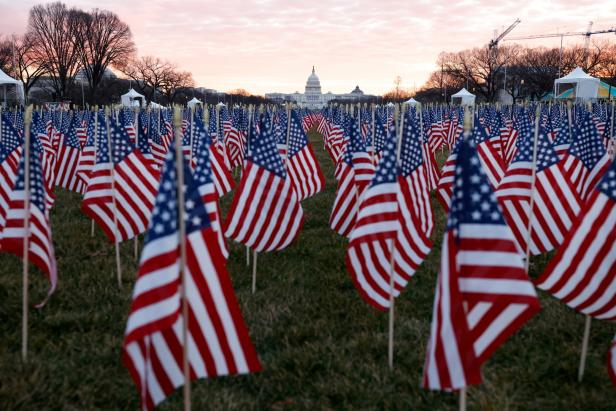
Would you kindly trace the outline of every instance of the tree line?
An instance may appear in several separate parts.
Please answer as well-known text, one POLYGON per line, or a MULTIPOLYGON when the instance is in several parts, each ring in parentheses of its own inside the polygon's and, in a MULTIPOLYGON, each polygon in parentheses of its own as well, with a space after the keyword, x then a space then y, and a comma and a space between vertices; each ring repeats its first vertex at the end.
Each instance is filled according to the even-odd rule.
POLYGON ((576 45, 562 49, 542 47, 526 47, 519 45, 505 45, 492 50, 487 46, 455 52, 442 52, 438 57, 435 70, 424 85, 417 93, 416 98, 426 101, 448 101, 451 94, 464 87, 484 101, 493 102, 497 100, 500 90, 504 90, 515 99, 527 99, 536 100, 553 90, 554 80, 567 74, 578 66, 583 68, 587 73, 612 85, 616 85, 616 44, 605 41, 592 43, 588 49, 581 45, 576 45))
MULTIPOLYGON (((74 7, 70 8, 60 2, 33 6, 29 13, 27 29, 24 35, 0 36, 0 69, 23 83, 26 96, 35 88, 44 90, 40 99, 59 101, 70 100, 81 103, 82 97, 90 104, 107 104, 119 101, 119 96, 131 86, 144 95, 150 101, 166 104, 185 101, 193 97, 216 102, 221 100, 221 95, 208 95, 207 91, 194 88, 195 84, 191 73, 180 69, 176 64, 155 56, 138 56, 130 27, 113 12, 96 8, 86 11, 74 7), (111 67, 125 78, 119 78, 112 74, 111 67)), ((244 101, 252 96, 224 95, 226 100, 244 101)))

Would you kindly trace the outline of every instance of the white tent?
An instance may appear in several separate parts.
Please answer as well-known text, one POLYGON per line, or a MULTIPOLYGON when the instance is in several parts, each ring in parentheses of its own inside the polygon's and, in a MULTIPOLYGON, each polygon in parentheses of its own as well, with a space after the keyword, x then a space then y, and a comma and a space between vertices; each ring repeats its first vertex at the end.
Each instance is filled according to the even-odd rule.
POLYGON ((464 88, 461 89, 461 90, 451 96, 451 103, 457 105, 474 106, 476 97, 464 88))
POLYGON ((557 98, 571 98, 582 99, 584 100, 597 98, 600 82, 600 80, 591 76, 584 72, 582 68, 578 67, 565 76, 554 81, 554 96, 557 98))
POLYGON ((418 101, 413 98, 408 99, 410 100, 405 101, 405 104, 408 104, 412 106, 415 106, 421 104, 418 101))
POLYGON ((14 79, 9 76, 0 69, 0 86, 3 90, 3 100, 6 104, 7 96, 7 92, 9 87, 15 87, 15 94, 18 101, 23 104, 25 101, 24 91, 23 84, 21 81, 14 79))
POLYGON ((121 105, 127 107, 145 107, 146 101, 145 97, 137 92, 131 88, 127 93, 121 96, 121 105))
POLYGON ((192 97, 194 98, 187 102, 187 106, 192 109, 193 109, 198 105, 203 105, 203 103, 195 97, 192 97))
POLYGON ((162 109, 165 107, 161 105, 154 102, 150 102, 149 106, 150 106, 151 109, 162 109))

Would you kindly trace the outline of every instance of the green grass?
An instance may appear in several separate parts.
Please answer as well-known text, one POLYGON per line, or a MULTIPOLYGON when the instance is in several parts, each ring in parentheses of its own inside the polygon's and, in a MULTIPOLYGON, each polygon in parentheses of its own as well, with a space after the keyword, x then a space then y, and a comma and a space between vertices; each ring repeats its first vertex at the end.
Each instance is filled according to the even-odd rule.
MULTIPOLYGON (((282 252, 258 255, 257 294, 251 295, 251 269, 245 265, 245 247, 233 243, 228 267, 248 327, 264 368, 259 374, 195 381, 192 386, 193 409, 271 409, 275 410, 360 409, 457 409, 457 400, 454 394, 421 390, 420 385, 438 267, 445 214, 434 200, 437 223, 434 235, 435 247, 396 304, 395 343, 395 370, 387 368, 387 316, 362 301, 344 267, 346 241, 333 233, 327 223, 335 192, 332 166, 315 133, 310 134, 327 182, 326 191, 303 203, 306 220, 297 242, 282 252)), ((119 357, 136 269, 132 242, 121 245, 125 287, 119 291, 115 278, 114 250, 97 227, 95 237, 90 237, 90 221, 79 211, 79 196, 58 189, 58 199, 51 216, 59 271, 58 290, 43 310, 31 309, 29 361, 25 366, 20 360, 21 300, 21 264, 18 258, 0 253, 0 410, 50 410, 139 409, 138 394, 119 357)), ((484 385, 468 389, 469 410, 615 410, 616 392, 609 383, 605 362, 608 346, 616 330, 615 325, 593 321, 584 382, 577 383, 577 372, 584 321, 583 317, 548 295, 541 293, 542 312, 505 343, 483 367, 484 385)), ((43 300, 47 285, 41 274, 32 268, 31 302, 43 300)), ((180 389, 161 405, 160 410, 181 410, 182 394, 180 389)), ((543 256, 532 261, 531 275, 538 276, 548 260, 543 256)), ((222 205, 227 209, 231 199, 229 194, 222 205)))

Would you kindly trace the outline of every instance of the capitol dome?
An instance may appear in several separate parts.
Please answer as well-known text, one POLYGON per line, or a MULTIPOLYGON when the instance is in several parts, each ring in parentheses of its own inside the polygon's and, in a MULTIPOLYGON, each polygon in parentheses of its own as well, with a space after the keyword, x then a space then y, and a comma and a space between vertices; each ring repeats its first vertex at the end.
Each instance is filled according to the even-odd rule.
POLYGON ((305 92, 307 94, 321 94, 321 88, 320 81, 318 77, 315 73, 315 69, 313 65, 312 73, 311 74, 308 78, 306 83, 305 92))

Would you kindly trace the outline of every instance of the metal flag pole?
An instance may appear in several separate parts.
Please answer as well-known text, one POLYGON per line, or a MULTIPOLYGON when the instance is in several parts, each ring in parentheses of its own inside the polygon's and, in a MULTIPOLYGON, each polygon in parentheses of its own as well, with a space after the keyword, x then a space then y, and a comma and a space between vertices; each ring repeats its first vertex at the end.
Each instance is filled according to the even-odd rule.
POLYGON ((111 140, 110 123, 110 116, 111 114, 108 106, 105 111, 106 117, 105 115, 106 122, 108 150, 109 158, 110 162, 111 184, 112 209, 114 226, 114 239, 116 263, 117 280, 119 288, 122 288, 122 277, 118 233, 117 209, 115 187, 115 173, 113 161, 113 156, 111 140))
MULTIPOLYGON (((134 117, 135 139, 135 145, 138 150, 139 146, 139 108, 135 106, 134 113, 134 117)), ((138 259, 139 243, 139 233, 137 233, 134 238, 134 257, 136 261, 138 259)))
POLYGON ((180 247, 180 264, 181 286, 182 316, 182 334, 183 356, 183 366, 184 384, 183 388, 184 404, 184 411, 191 411, 191 388, 188 346, 188 307, 186 271, 185 267, 186 263, 186 247, 184 195, 184 169, 181 139, 182 114, 179 107, 174 107, 173 120, 175 131, 176 168, 177 180, 178 214, 179 241, 180 247))
POLYGON ((531 185, 528 216, 526 253, 525 266, 525 270, 528 276, 530 265, 530 249, 532 226, 534 203, 536 179, 536 170, 539 129, 539 124, 541 105, 539 103, 536 110, 533 149, 531 172, 531 185))
MULTIPOLYGON (((94 119, 94 165, 96 165, 96 161, 98 145, 98 106, 95 106, 94 109, 95 114, 94 119)), ((91 219, 91 237, 94 237, 95 226, 95 222, 94 219, 91 219)))
POLYGON ((27 363, 28 346, 28 317, 29 311, 28 307, 29 293, 29 262, 28 258, 30 230, 30 135, 30 126, 32 118, 32 108, 30 105, 26 110, 24 122, 24 143, 25 147, 24 152, 24 210, 25 208, 24 223, 23 254, 23 271, 22 276, 23 280, 22 301, 22 362, 27 363))

